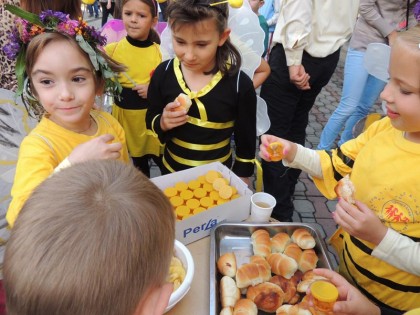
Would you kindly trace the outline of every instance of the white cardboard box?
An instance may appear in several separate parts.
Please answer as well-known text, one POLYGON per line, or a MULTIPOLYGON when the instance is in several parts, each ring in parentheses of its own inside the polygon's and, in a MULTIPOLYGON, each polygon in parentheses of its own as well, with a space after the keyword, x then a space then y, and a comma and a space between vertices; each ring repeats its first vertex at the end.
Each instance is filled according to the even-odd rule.
POLYGON ((250 209, 250 198, 253 193, 241 179, 225 166, 219 162, 215 162, 197 167, 150 179, 162 190, 168 187, 173 186, 180 181, 187 182, 207 173, 210 170, 216 170, 222 173, 224 178, 229 179, 229 185, 234 186, 237 190, 241 197, 235 199, 222 205, 213 207, 205 211, 190 217, 184 220, 176 222, 176 239, 186 245, 209 235, 212 228, 222 221, 241 221, 245 220, 249 217, 250 209))

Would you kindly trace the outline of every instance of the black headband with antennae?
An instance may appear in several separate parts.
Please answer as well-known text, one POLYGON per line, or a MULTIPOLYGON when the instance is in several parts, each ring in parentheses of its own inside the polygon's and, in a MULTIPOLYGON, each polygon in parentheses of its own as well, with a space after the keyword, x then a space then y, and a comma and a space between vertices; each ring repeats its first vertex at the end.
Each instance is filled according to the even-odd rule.
POLYGON ((214 9, 220 13, 226 18, 227 18, 227 13, 220 7, 216 5, 212 5, 212 3, 209 3, 204 0, 193 0, 193 5, 201 6, 204 7, 212 9, 214 9))

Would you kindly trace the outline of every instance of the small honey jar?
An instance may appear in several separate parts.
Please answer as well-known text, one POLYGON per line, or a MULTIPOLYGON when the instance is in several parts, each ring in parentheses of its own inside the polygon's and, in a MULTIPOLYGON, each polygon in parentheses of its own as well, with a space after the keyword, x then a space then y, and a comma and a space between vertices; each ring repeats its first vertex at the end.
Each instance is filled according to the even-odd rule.
POLYGON ((335 303, 338 297, 338 291, 336 287, 332 283, 325 281, 315 281, 310 287, 311 295, 313 296, 313 300, 314 306, 318 311, 323 312, 332 312, 334 303, 335 303))

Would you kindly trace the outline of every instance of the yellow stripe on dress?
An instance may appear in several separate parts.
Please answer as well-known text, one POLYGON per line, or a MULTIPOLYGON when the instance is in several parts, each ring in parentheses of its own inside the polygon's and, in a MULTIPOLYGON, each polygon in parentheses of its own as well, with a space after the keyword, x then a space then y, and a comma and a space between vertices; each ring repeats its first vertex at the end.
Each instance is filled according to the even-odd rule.
POLYGON ((212 144, 195 144, 186 142, 181 140, 177 138, 172 138, 171 141, 181 147, 188 149, 200 151, 207 151, 219 149, 224 147, 230 144, 230 138, 227 139, 218 143, 212 144))
POLYGON ((228 154, 223 157, 217 159, 209 160, 198 160, 200 161, 194 160, 190 160, 182 158, 167 150, 167 151, 173 160, 180 164, 186 165, 192 167, 200 166, 203 165, 218 161, 222 163, 229 159, 232 153, 231 149, 228 154))

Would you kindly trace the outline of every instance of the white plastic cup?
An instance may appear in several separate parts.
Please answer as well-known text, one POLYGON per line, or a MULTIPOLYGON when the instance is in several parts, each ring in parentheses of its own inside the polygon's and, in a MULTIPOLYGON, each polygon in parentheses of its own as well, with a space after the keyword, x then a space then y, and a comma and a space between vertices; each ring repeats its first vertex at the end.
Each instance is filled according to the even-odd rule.
POLYGON ((276 199, 271 195, 267 193, 263 192, 254 193, 251 197, 251 211, 250 220, 251 222, 260 223, 269 222, 270 217, 273 210, 276 204, 276 199))

